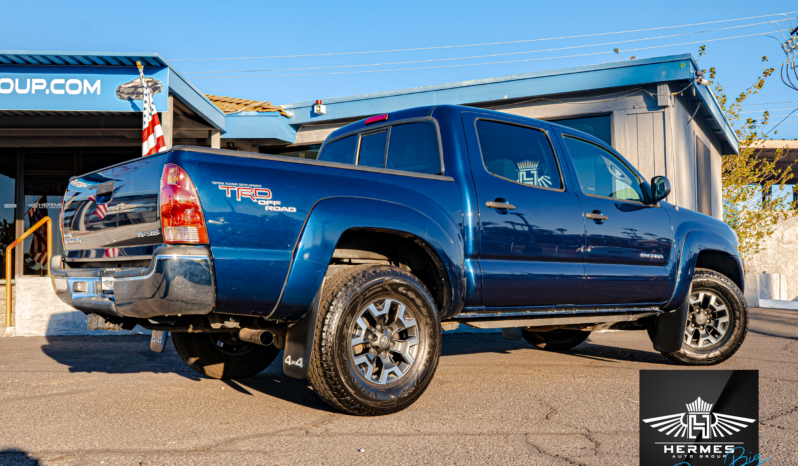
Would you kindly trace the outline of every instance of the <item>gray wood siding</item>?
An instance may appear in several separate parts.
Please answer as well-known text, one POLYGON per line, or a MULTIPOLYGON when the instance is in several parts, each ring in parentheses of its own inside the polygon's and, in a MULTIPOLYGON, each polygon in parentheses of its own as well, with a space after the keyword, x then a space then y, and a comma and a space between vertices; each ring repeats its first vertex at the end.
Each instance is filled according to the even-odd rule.
POLYGON ((625 130, 626 138, 624 155, 631 164, 637 168, 648 181, 656 175, 667 175, 665 128, 665 114, 662 110, 656 112, 634 113, 626 113, 626 126, 625 130))

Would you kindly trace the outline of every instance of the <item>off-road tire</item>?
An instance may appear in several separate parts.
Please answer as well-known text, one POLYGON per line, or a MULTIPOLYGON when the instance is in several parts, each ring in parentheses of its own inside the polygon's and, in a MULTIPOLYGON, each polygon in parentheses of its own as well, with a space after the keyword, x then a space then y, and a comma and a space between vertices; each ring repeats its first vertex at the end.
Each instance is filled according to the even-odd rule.
POLYGON ((334 408, 355 415, 384 415, 399 411, 409 406, 421 396, 431 382, 439 360, 442 340, 440 319, 435 305, 427 289, 414 275, 397 267, 365 265, 345 269, 326 279, 320 304, 308 376, 309 381, 319 397, 334 408), (405 374, 395 382, 382 385, 367 382, 353 362, 351 329, 358 315, 374 301, 387 298, 396 299, 409 308, 415 318, 419 340, 415 359, 405 374))
POLYGON ((245 378, 254 376, 270 365, 281 350, 273 346, 263 346, 245 342, 237 339, 233 334, 207 333, 194 333, 178 332, 171 334, 173 345, 179 356, 191 369, 200 374, 215 379, 245 378))
MULTIPOLYGON (((749 311, 743 293, 735 283, 725 275, 706 269, 696 269, 692 282, 691 297, 695 296, 703 290, 715 293, 723 299, 728 310, 729 326, 724 336, 716 343, 706 349, 693 347, 683 342, 682 348, 676 352, 662 352, 666 357, 677 364, 698 366, 719 364, 734 355, 742 344, 747 334, 749 322, 749 311)), ((687 326, 691 322, 688 315, 687 326)))
POLYGON ((562 329, 545 332, 535 332, 530 330, 524 329, 522 333, 523 338, 529 343, 541 349, 553 351, 562 351, 569 350, 583 343, 589 336, 590 332, 586 331, 562 329))

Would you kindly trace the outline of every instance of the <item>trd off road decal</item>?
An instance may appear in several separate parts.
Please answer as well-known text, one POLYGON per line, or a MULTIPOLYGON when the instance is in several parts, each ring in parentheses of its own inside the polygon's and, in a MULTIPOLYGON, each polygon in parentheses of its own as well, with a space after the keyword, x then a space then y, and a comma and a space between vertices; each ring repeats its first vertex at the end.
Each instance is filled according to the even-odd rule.
POLYGON ((296 212, 296 207, 281 206, 281 201, 272 200, 272 193, 270 189, 265 188, 258 184, 234 183, 218 182, 214 180, 213 184, 218 186, 221 190, 225 191, 226 197, 233 198, 237 201, 244 199, 248 199, 264 207, 266 211, 277 212, 296 212))
POLYGON ((758 403, 758 371, 717 370, 665 371, 648 370, 640 372, 640 464, 648 466, 685 466, 745 464, 758 464, 766 459, 759 456, 758 403))

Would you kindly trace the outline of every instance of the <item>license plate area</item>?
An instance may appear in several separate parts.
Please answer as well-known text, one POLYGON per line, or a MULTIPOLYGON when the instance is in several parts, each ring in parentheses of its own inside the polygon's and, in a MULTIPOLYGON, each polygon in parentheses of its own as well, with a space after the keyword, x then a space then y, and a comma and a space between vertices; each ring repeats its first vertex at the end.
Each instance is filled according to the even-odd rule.
POLYGON ((103 293, 113 293, 114 289, 114 280, 113 276, 115 269, 109 270, 103 270, 101 278, 101 289, 103 293))
POLYGON ((114 280, 113 277, 103 277, 101 283, 102 291, 105 293, 113 293, 114 284, 114 280))

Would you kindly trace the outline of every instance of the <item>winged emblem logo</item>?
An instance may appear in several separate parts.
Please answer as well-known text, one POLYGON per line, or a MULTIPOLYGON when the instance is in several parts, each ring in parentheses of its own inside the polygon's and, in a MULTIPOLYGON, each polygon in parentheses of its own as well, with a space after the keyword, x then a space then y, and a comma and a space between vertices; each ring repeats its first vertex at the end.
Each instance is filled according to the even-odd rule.
POLYGON ((642 421, 658 431, 670 436, 696 439, 699 433, 702 439, 707 439, 727 436, 738 432, 757 420, 747 418, 712 412, 713 405, 705 402, 699 397, 693 402, 686 405, 687 412, 646 419, 642 421))

